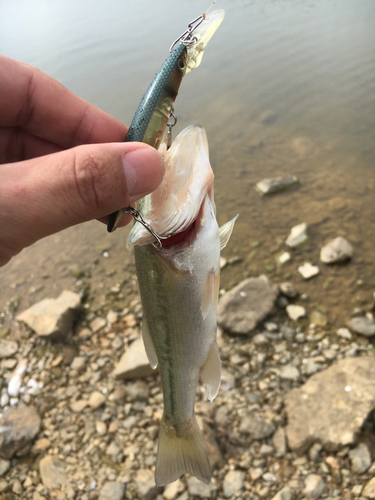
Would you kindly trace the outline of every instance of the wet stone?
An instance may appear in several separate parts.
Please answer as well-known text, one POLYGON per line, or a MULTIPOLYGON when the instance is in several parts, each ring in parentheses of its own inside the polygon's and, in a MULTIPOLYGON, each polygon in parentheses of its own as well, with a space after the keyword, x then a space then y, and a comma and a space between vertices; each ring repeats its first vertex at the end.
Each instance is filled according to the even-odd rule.
POLYGON ((256 184, 256 188, 261 194, 266 195, 270 195, 278 192, 287 190, 299 183, 298 178, 294 176, 290 175, 290 176, 279 177, 269 178, 264 179, 256 184))
POLYGON ((41 420, 36 410, 33 406, 27 406, 22 404, 17 408, 10 408, 5 410, 0 420, 0 456, 6 459, 12 458, 15 453, 31 443, 40 430, 41 420))
POLYGON ((295 248, 303 244, 308 239, 307 232, 307 225, 306 223, 302 223, 293 227, 287 239, 286 238, 286 243, 289 247, 294 248, 295 248))
POLYGON ((123 500, 125 495, 125 484, 118 482, 113 481, 109 481, 104 484, 104 485, 100 492, 99 499, 100 500, 123 500))
POLYGON ((277 285, 273 284, 262 278, 250 278, 245 280, 221 297, 218 307, 218 323, 223 329, 235 334, 248 334, 252 332, 258 324, 266 318, 272 310, 278 297, 279 289, 277 285))
POLYGON ((349 242, 345 238, 341 237, 337 237, 326 245, 321 248, 320 255, 320 260, 325 263, 329 264, 333 263, 342 262, 347 260, 351 258, 353 254, 353 249, 349 242))
POLYGON ((352 318, 349 325, 351 330, 359 334, 363 335, 367 337, 370 337, 375 335, 375 320, 367 318, 368 317, 354 317, 356 318, 352 318))

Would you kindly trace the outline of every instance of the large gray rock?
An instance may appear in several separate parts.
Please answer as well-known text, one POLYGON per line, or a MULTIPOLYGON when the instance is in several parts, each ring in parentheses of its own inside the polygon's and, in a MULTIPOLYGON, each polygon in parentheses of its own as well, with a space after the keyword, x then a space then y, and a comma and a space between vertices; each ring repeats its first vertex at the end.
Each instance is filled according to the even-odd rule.
POLYGON ((370 337, 375 335, 375 321, 370 319, 366 317, 356 317, 352 318, 349 325, 351 330, 359 334, 363 335, 367 337, 370 337))
POLYGON ((266 318, 271 312, 274 306, 279 293, 279 289, 277 285, 273 284, 262 278, 248 278, 231 290, 222 296, 219 302, 217 315, 218 323, 223 329, 235 334, 248 334, 252 332, 258 324, 266 318))
POLYGON ((7 358, 13 356, 18 350, 18 346, 17 342, 9 340, 1 339, 0 340, 0 359, 7 358))
POLYGON ((284 403, 288 419, 286 430, 288 444, 291 449, 303 454, 314 442, 321 442, 327 450, 336 450, 353 443, 370 411, 375 408, 375 356, 343 359, 322 372, 314 374, 302 387, 293 389, 286 395, 284 403))
POLYGON ((65 339, 70 333, 80 305, 81 299, 79 295, 68 290, 64 290, 57 299, 53 299, 47 298, 35 304, 18 315, 16 319, 25 323, 40 336, 53 339, 65 339))
POLYGON ((12 458, 16 452, 22 449, 26 446, 30 444, 39 432, 41 425, 41 420, 36 410, 33 406, 20 405, 18 408, 10 408, 5 411, 0 419, 0 456, 6 459, 12 458))
POLYGON ((62 486, 69 486, 69 480, 65 472, 65 463, 61 459, 56 456, 51 456, 49 455, 42 458, 39 463, 39 470, 43 485, 50 489, 60 488, 62 486))
POLYGON ((132 343, 127 349, 115 367, 114 374, 117 379, 129 379, 146 377, 146 376, 157 373, 157 371, 152 369, 149 363, 145 350, 142 338, 139 338, 132 343))
POLYGON ((351 258, 353 254, 353 249, 349 242, 345 238, 341 237, 337 237, 326 245, 321 248, 320 255, 320 260, 325 263, 329 264, 333 263, 342 262, 351 258))
POLYGON ((264 179, 256 184, 256 188, 260 193, 264 195, 271 194, 289 189, 295 185, 299 183, 297 177, 290 175, 291 176, 268 178, 264 179))

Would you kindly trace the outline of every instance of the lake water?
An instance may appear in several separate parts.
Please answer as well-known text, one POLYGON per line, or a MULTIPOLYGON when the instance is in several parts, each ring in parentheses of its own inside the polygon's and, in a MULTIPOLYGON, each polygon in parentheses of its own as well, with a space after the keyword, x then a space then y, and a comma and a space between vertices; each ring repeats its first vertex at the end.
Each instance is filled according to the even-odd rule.
MULTIPOLYGON (((289 278, 306 298, 305 304, 309 312, 315 309, 326 310, 332 325, 343 326, 356 306, 369 310, 375 288, 374 260, 375 256, 375 2, 371 0, 293 0, 221 0, 216 6, 227 10, 224 21, 207 47, 201 66, 183 80, 175 108, 178 118, 177 131, 194 122, 204 126, 208 135, 211 159, 215 174, 215 194, 219 224, 240 213, 232 238, 224 253, 226 257, 240 256, 243 261, 223 269, 221 286, 228 288, 247 276, 265 273, 277 283, 289 278), (354 246, 355 256, 348 265, 328 267, 319 262, 319 249, 330 239, 339 235, 345 236, 354 246), (291 227, 305 221, 309 227, 309 242, 293 253, 291 262, 280 268, 276 267, 276 256, 283 251, 283 243, 291 227), (300 181, 299 188, 271 197, 261 197, 253 187, 262 178, 289 174, 297 175, 300 181), (297 269, 305 260, 320 265, 321 274, 307 283, 298 274, 297 269)), ((144 91, 166 57, 171 42, 185 30, 188 23, 208 8, 208 2, 193 0, 182 2, 168 0, 131 2, 126 0, 61 0, 54 2, 47 0, 2 0, 0 7, 0 50, 2 54, 34 65, 85 99, 129 124, 144 91)), ((105 289, 120 281, 126 266, 131 266, 132 256, 125 249, 126 229, 108 235, 105 226, 91 222, 50 237, 25 250, 0 270, 0 308, 14 295, 21 295, 21 309, 48 295, 56 296, 62 288, 75 288, 69 269, 75 264, 89 270, 92 289, 105 289), (102 248, 108 249, 108 258, 102 255, 102 248)))

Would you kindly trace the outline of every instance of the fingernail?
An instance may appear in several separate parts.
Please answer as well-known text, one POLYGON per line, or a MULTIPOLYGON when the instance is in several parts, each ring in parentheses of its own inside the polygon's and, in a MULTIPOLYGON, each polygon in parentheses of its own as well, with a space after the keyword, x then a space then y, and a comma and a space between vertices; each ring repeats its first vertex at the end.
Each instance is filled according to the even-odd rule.
POLYGON ((164 173, 164 163, 162 157, 154 148, 148 147, 143 147, 124 154, 123 157, 123 167, 126 179, 128 193, 131 202, 136 200, 150 193, 156 189, 162 180, 164 173))

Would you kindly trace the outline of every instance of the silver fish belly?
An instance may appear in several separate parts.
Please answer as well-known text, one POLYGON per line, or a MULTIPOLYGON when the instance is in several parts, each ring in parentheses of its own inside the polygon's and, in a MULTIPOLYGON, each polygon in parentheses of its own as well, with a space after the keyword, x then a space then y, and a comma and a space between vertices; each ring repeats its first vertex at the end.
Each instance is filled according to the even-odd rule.
POLYGON ((194 414, 194 405, 197 386, 200 376, 206 386, 208 399, 212 400, 218 392, 220 383, 220 362, 216 340, 216 314, 219 286, 220 262, 220 250, 228 241, 235 219, 219 229, 216 219, 213 195, 213 173, 209 163, 207 139, 204 130, 198 126, 192 126, 181 133, 168 153, 166 176, 158 193, 153 193, 145 209, 145 218, 159 212, 161 200, 173 213, 164 210, 155 221, 155 232, 164 236, 162 252, 150 244, 143 228, 134 226, 128 241, 130 245, 134 245, 136 268, 143 307, 143 337, 147 354, 152 367, 159 365, 164 398, 164 411, 160 427, 158 451, 155 474, 156 485, 160 486, 170 483, 186 472, 190 472, 204 482, 209 483, 211 472, 203 439, 194 414), (192 155, 186 160, 181 157, 187 147, 192 155), (168 196, 172 201, 172 206, 162 193, 167 191, 164 186, 168 186, 168 196))

